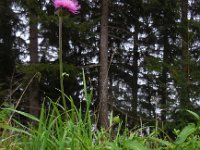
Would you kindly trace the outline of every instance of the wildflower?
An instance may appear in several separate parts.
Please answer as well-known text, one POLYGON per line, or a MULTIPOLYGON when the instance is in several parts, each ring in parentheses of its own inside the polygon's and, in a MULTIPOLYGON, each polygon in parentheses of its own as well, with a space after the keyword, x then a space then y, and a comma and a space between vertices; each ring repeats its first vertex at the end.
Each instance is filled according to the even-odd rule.
POLYGON ((63 8, 74 14, 80 13, 79 12, 79 11, 81 7, 78 3, 77 0, 54 0, 54 7, 57 8, 63 8))

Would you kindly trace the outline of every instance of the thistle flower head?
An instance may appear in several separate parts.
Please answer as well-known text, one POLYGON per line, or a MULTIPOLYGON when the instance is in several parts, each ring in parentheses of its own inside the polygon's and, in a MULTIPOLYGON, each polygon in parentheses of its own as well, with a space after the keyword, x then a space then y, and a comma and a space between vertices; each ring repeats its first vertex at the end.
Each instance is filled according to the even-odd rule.
POLYGON ((79 13, 79 11, 81 7, 78 3, 78 1, 76 0, 54 0, 53 4, 54 2, 54 7, 57 8, 63 8, 72 13, 75 14, 79 13))

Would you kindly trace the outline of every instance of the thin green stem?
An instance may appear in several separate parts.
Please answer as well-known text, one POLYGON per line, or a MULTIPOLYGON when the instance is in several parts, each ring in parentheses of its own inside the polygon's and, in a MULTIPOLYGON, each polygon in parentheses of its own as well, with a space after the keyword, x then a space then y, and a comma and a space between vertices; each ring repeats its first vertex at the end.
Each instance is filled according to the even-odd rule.
POLYGON ((61 90, 62 98, 63 106, 65 110, 67 109, 66 104, 64 93, 64 85, 63 80, 64 82, 63 73, 63 67, 62 52, 62 24, 63 20, 62 16, 59 16, 59 59, 60 73, 60 82, 61 90))

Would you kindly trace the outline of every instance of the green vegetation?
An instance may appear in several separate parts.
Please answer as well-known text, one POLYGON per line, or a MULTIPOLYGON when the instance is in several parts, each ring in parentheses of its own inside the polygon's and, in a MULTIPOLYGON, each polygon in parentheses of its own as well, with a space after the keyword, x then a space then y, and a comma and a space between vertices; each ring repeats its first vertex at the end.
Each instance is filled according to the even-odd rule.
MULTIPOLYGON (((79 109, 75 108, 65 113, 60 113, 59 109, 62 108, 57 103, 52 102, 50 99, 51 103, 50 108, 46 112, 44 105, 43 105, 39 119, 27 113, 15 110, 11 108, 5 108, 0 112, 1 116, 1 121, 0 126, 2 129, 1 133, 0 148, 3 150, 21 150, 19 149, 28 150, 32 149, 37 150, 46 150, 44 149, 53 150, 57 149, 60 150, 145 150, 154 149, 159 150, 163 149, 170 150, 186 150, 191 149, 191 150, 200 148, 200 140, 198 136, 200 128, 199 129, 200 118, 196 113, 188 111, 198 120, 196 124, 193 123, 189 124, 180 131, 174 130, 176 137, 174 141, 164 134, 163 138, 159 138, 162 133, 154 128, 150 134, 146 135, 142 135, 142 130, 146 130, 151 127, 141 128, 134 131, 122 130, 123 123, 121 122, 118 124, 114 122, 115 118, 111 117, 110 122, 110 126, 108 129, 104 129, 98 130, 91 121, 92 117, 91 113, 88 111, 85 116, 81 113, 81 108, 79 109), (5 112, 14 112, 24 116, 38 124, 37 126, 30 125, 26 126, 17 121, 13 119, 12 125, 6 123, 5 116, 5 112)), ((88 98, 87 101, 91 101, 88 98)))
POLYGON ((111 111, 109 122, 109 128, 105 129, 101 127, 100 131, 96 126, 96 121, 94 116, 90 109, 92 94, 92 92, 88 93, 84 75, 84 93, 86 100, 86 110, 83 114, 82 107, 78 108, 74 105, 72 98, 65 95, 71 104, 71 109, 65 111, 62 106, 48 98, 45 99, 51 103, 46 107, 43 102, 39 119, 31 114, 16 110, 12 108, 5 108, 0 111, 0 127, 1 131, 0 146, 1 150, 48 150, 148 150, 152 149, 161 150, 165 149, 167 150, 200 149, 200 140, 198 136, 200 129, 200 116, 192 111, 186 111, 191 114, 189 115, 196 119, 196 123, 190 123, 181 130, 174 130, 175 140, 171 139, 162 129, 157 126, 153 127, 140 127, 134 130, 128 130, 125 123, 120 120, 119 116, 114 116, 111 111), (7 122, 12 113, 22 116, 29 120, 29 125, 25 125, 21 123, 16 119, 12 118, 12 122, 7 122), (152 133, 144 134, 146 130, 151 130, 152 133))

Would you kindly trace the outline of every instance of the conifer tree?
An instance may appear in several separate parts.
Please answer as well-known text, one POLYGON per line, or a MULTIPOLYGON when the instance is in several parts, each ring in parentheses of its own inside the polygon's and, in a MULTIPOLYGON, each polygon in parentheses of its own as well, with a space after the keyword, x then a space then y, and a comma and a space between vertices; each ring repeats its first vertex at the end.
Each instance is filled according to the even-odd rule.
POLYGON ((11 1, 4 0, 0 1, 0 13, 2 14, 0 18, 0 65, 0 99, 2 100, 6 93, 7 95, 6 89, 9 89, 10 85, 10 81, 9 81, 14 71, 15 66, 15 57, 13 47, 14 41, 14 37, 13 32, 12 32, 17 20, 16 21, 15 15, 12 9, 11 8, 12 4, 11 1))

